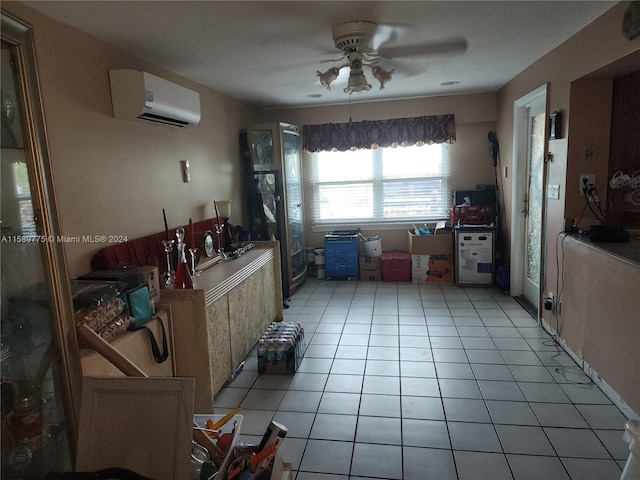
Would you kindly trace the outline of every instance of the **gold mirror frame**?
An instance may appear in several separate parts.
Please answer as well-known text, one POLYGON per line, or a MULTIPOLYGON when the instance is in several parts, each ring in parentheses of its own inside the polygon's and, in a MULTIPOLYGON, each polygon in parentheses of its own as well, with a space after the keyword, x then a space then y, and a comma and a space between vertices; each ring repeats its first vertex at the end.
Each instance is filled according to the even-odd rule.
MULTIPOLYGON (((32 189, 33 210, 38 235, 56 238, 61 235, 57 211, 44 116, 39 85, 32 28, 2 9, 1 14, 1 39, 15 47, 15 54, 12 59, 15 63, 15 76, 17 80, 17 100, 24 115, 23 130, 24 146, 32 189)), ((45 281, 50 295, 51 325, 55 356, 60 368, 62 395, 68 432, 71 457, 75 463, 82 379, 74 317, 74 313, 63 247, 61 242, 41 242, 45 281)))

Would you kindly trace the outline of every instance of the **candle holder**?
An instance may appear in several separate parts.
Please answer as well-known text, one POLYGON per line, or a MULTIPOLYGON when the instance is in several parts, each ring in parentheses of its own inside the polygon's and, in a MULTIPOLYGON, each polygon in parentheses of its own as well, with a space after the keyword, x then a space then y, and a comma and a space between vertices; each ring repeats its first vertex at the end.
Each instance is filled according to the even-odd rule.
POLYGON ((191 264, 191 274, 192 278, 196 278, 200 276, 200 272, 196 270, 196 260, 197 248, 189 248, 191 264))
POLYGON ((219 256, 223 259, 229 258, 222 247, 221 236, 224 232, 224 228, 225 224, 219 224, 217 223, 213 226, 215 226, 217 241, 217 252, 219 256))
POLYGON ((178 263, 176 269, 174 284, 174 289, 193 289, 193 282, 189 270, 185 253, 184 233, 184 228, 179 226, 176 231, 178 252, 178 263))
POLYGON ((221 226, 221 233, 224 233, 224 252, 228 253, 233 251, 232 241, 231 234, 229 226, 229 219, 231 215, 231 200, 224 200, 215 202, 217 214, 222 218, 224 223, 221 226))
POLYGON ((173 269, 173 265, 172 258, 173 247, 176 241, 172 239, 171 240, 167 239, 168 240, 162 240, 162 242, 166 256, 166 270, 163 275, 163 283, 165 287, 173 285, 175 277, 175 273, 173 269))
POLYGON ((224 242, 224 249, 225 253, 228 253, 233 252, 232 239, 231 232, 230 234, 229 221, 228 223, 229 218, 224 218, 223 216, 224 225, 223 223, 224 237, 225 241, 224 242))

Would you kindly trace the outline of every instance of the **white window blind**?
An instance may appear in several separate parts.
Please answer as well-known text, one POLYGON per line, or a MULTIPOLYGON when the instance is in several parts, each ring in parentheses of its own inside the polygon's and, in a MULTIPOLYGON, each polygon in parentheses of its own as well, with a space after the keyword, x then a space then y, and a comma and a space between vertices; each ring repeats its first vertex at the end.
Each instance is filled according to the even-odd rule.
POLYGON ((446 144, 369 149, 341 152, 318 152, 312 154, 313 173, 311 211, 313 225, 393 222, 398 221, 425 221, 447 218, 449 205, 448 170, 446 154, 446 144))

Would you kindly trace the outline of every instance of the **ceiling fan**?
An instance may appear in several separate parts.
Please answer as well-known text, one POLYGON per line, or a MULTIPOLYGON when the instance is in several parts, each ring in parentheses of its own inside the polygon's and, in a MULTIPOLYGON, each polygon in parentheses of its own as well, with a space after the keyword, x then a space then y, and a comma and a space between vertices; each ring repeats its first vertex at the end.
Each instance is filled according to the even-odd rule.
POLYGON ((345 94, 358 93, 370 90, 372 86, 367 80, 364 74, 363 67, 370 68, 374 78, 379 81, 381 91, 391 79, 396 69, 387 70, 381 66, 382 60, 387 60, 435 54, 448 54, 463 53, 467 47, 467 42, 463 38, 444 43, 387 47, 385 45, 396 38, 396 28, 365 20, 355 20, 335 25, 332 30, 335 47, 342 52, 341 56, 334 59, 321 61, 321 63, 336 62, 342 62, 342 65, 334 66, 323 72, 317 71, 316 74, 320 81, 321 85, 330 90, 331 83, 338 78, 341 69, 349 67, 348 85, 344 89, 345 94))

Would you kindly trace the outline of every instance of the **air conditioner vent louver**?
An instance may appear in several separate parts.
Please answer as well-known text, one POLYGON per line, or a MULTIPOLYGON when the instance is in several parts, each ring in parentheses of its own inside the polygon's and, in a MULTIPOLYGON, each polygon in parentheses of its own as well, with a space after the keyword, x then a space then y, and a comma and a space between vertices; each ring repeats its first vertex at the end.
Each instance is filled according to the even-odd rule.
POLYGON ((168 124, 180 127, 190 126, 191 124, 187 122, 169 118, 167 117, 149 114, 144 113, 136 118, 140 119, 163 124, 168 124))

